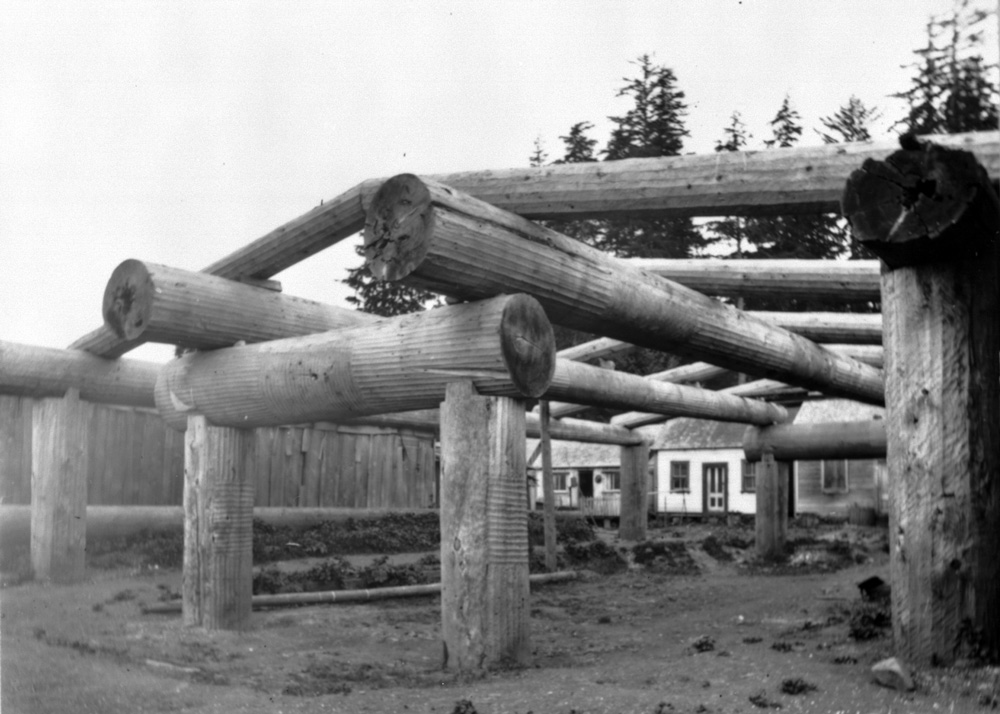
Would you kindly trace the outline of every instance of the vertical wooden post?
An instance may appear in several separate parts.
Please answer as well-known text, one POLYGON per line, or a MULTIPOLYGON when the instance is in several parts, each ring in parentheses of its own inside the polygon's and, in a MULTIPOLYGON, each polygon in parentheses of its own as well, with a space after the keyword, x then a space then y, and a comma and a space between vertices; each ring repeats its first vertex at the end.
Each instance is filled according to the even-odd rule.
POLYGON ((32 433, 31 516, 31 561, 35 578, 63 583, 82 581, 85 574, 88 438, 85 404, 80 402, 78 389, 70 389, 63 398, 40 399, 33 408, 32 433))
POLYGON ((882 299, 885 350, 887 465, 889 471, 892 615, 896 654, 917 665, 946 665, 977 650, 1000 657, 1000 408, 1000 326, 996 317, 1000 306, 997 236, 1000 225, 1000 204, 982 168, 969 153, 928 145, 894 153, 884 162, 868 162, 849 179, 842 202, 855 236, 883 260, 882 299))
POLYGON ((243 630, 249 627, 252 591, 252 526, 254 491, 254 440, 252 431, 210 426, 203 416, 190 416, 185 436, 183 607, 183 621, 186 626, 201 626, 209 630, 243 630))
POLYGON ((557 534, 555 518, 555 504, 554 479, 552 467, 551 441, 549 432, 550 418, 550 408, 548 400, 541 400, 540 405, 540 445, 542 462, 543 490, 543 526, 545 561, 545 567, 550 572, 557 571, 557 534))
POLYGON ((757 556, 763 559, 777 560, 784 557, 787 537, 788 515, 788 486, 791 462, 775 461, 773 453, 766 451, 757 467, 755 534, 757 556))
POLYGON ((622 540, 635 541, 646 540, 648 515, 648 483, 649 443, 643 442, 638 445, 620 446, 620 513, 619 536, 622 540))
POLYGON ((441 412, 441 445, 442 465, 441 512, 442 622, 445 667, 473 673, 504 662, 526 664, 530 655, 528 633, 529 597, 526 513, 521 489, 525 465, 525 428, 524 405, 522 401, 501 397, 480 397, 470 382, 448 384, 441 412))

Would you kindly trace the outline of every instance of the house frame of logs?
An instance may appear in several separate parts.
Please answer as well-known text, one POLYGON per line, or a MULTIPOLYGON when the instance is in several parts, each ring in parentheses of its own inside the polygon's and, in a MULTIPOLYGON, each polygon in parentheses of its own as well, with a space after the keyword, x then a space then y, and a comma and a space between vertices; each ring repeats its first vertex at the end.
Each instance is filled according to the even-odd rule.
MULTIPOLYGON (((448 666, 471 671, 529 658, 527 536, 524 521, 524 435, 541 436, 543 453, 550 437, 618 444, 622 449, 622 538, 644 538, 647 442, 632 428, 682 415, 747 423, 746 456, 761 460, 757 512, 757 551, 764 556, 781 551, 787 526, 781 472, 792 458, 888 454, 894 639, 897 652, 916 664, 950 663, 960 650, 962 632, 975 631, 980 644, 1000 653, 1000 563, 988 556, 1000 550, 1000 372, 997 316, 997 178, 1000 174, 1000 136, 987 133, 923 137, 921 148, 899 151, 889 142, 618 161, 366 181, 196 273, 128 259, 112 274, 104 299, 105 324, 61 351, 1 343, 0 391, 44 398, 34 427, 40 462, 33 476, 32 561, 38 577, 79 576, 85 534, 54 517, 86 509, 78 473, 63 467, 87 447, 71 417, 79 399, 156 407, 171 426, 186 430, 183 621, 210 629, 243 629, 249 625, 251 486, 240 479, 249 428, 325 419, 439 429, 442 446, 442 630, 448 666), (554 217, 769 215, 839 211, 850 220, 855 239, 873 248, 879 262, 614 260, 531 221, 554 217), (460 303, 416 315, 382 319, 284 295, 273 275, 363 229, 368 267, 377 277, 431 289, 460 303), (802 429, 788 424, 785 409, 762 398, 787 386, 887 406, 885 424, 802 429), (745 313, 711 298, 756 292, 777 296, 826 295, 882 301, 884 328, 870 317, 745 313), (633 344, 685 355, 693 364, 646 378, 590 367, 582 362, 629 349, 633 344), (121 357, 148 340, 198 349, 163 367, 121 357), (556 354, 551 323, 585 329, 603 338, 556 354), (728 368, 755 379, 720 393, 690 385, 728 368), (623 411, 607 425, 569 418, 583 404, 623 411)), ((552 512, 546 511, 547 550, 555 545, 552 512)))

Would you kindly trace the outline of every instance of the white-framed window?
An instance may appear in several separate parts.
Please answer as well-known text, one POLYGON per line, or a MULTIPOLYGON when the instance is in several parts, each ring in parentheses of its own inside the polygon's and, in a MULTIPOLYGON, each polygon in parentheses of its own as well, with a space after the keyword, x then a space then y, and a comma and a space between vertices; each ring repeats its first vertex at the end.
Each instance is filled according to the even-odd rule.
POLYGON ((670 492, 690 492, 690 461, 670 461, 670 492))
POLYGON ((604 484, 605 482, 604 490, 605 492, 612 491, 620 491, 620 471, 616 469, 614 470, 603 470, 604 484))
POLYGON ((743 493, 752 493, 756 492, 756 483, 757 469, 759 462, 749 462, 743 459, 742 464, 741 489, 743 493))
POLYGON ((568 491, 570 479, 570 471, 553 471, 553 482, 555 491, 568 491))
POLYGON ((825 460, 820 462, 821 466, 821 488, 824 493, 847 493, 849 489, 849 461, 843 460, 825 460))

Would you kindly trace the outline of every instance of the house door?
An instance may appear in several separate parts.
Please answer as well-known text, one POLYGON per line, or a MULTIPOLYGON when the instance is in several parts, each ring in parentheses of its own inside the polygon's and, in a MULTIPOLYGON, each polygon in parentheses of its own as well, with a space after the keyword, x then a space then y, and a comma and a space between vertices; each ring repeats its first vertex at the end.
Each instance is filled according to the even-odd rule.
POLYGON ((704 464, 703 469, 703 474, 706 512, 727 512, 727 497, 728 463, 716 463, 714 464, 704 464))

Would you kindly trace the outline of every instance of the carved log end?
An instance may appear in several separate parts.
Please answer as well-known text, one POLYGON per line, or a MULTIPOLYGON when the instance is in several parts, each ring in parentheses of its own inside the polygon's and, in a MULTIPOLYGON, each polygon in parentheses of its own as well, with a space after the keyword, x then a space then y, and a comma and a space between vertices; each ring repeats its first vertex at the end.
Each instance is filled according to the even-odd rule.
POLYGON ((973 258, 982 247, 979 242, 984 234, 992 236, 992 231, 983 231, 984 225, 997 222, 996 198, 985 171, 970 152, 926 144, 921 148, 896 151, 884 161, 869 159, 848 178, 841 201, 842 213, 850 222, 854 239, 870 248, 891 268, 973 258))
POLYGON ((142 261, 129 259, 118 265, 113 272, 108 282, 104 293, 102 310, 106 326, 119 338, 133 340, 140 337, 149 323, 152 303, 153 281, 147 267, 142 261))
POLYGON ((547 391, 554 376, 556 361, 556 349, 553 329, 541 305, 532 297, 520 294, 511 296, 505 303, 501 325, 501 345, 502 355, 514 385, 526 396, 537 398, 547 391))
POLYGON ((430 234, 433 220, 430 192, 421 179, 411 174, 401 174, 386 181, 376 193, 369 206, 363 235, 365 256, 368 268, 377 279, 393 281, 398 280, 408 275, 420 263, 427 251, 427 238, 430 234))

